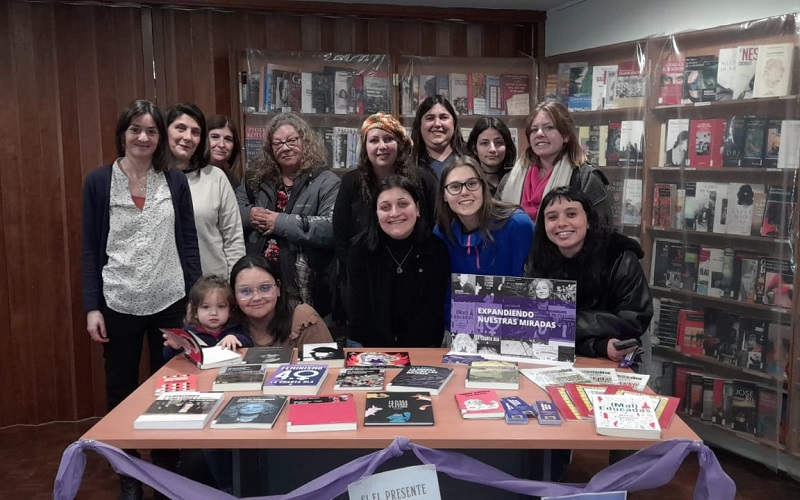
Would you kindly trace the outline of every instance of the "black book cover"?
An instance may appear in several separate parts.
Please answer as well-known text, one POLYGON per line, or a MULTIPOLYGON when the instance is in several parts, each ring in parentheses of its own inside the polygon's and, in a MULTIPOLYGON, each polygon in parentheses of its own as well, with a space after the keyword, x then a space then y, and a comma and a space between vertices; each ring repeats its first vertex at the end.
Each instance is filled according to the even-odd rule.
POLYGON ((723 167, 739 167, 741 164, 741 157, 743 153, 745 134, 745 118, 734 116, 729 120, 725 138, 723 144, 723 167))
POLYGON ((750 434, 754 434, 756 430, 757 418, 757 404, 759 388, 755 384, 739 380, 733 380, 733 391, 731 405, 731 411, 732 425, 734 430, 744 432, 750 434))
POLYGON ((366 396, 366 401, 364 419, 364 426, 427 426, 435 424, 431 398, 430 394, 422 392, 414 393, 369 392, 366 396))

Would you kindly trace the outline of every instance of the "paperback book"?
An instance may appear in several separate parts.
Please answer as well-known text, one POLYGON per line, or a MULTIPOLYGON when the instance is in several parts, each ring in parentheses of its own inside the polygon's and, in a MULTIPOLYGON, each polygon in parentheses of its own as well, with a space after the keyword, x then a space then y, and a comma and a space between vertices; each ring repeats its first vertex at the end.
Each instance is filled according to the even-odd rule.
POLYGON ((268 368, 276 368, 278 365, 291 363, 293 354, 293 348, 288 346, 283 347, 249 347, 243 357, 243 363, 250 365, 264 365, 268 368))
POLYGON ((165 393, 158 397, 148 408, 145 412, 134 420, 134 429, 203 429, 213 415, 221 405, 224 399, 224 395, 220 393, 165 393))
POLYGON ((346 367, 362 366, 367 367, 400 368, 411 365, 409 353, 407 351, 397 352, 380 352, 376 351, 360 352, 355 352, 351 351, 347 353, 345 364, 346 367))
POLYGON ((519 389, 519 373, 517 364, 503 361, 476 361, 471 364, 467 372, 467 377, 465 383, 465 388, 486 389, 515 390, 519 389))
POLYGON ((355 400, 353 394, 336 394, 334 395, 302 396, 295 396, 290 398, 288 405, 287 432, 307 432, 357 430, 357 418, 355 400))
POLYGON ((485 389, 476 391, 460 392, 455 395, 456 401, 462 416, 465 419, 504 418, 505 413, 500 400, 495 391, 491 389, 485 389))
POLYGON ((335 381, 334 390, 347 390, 351 391, 356 390, 382 390, 384 385, 384 371, 382 368, 362 367, 349 367, 340 370, 335 381))
POLYGON ((649 396, 626 394, 598 394, 593 396, 594 414, 595 425, 597 433, 602 435, 642 439, 661 439, 661 428, 654 411, 657 402, 649 396))
POLYGON ((428 392, 433 395, 438 395, 451 379, 454 372, 452 368, 432 366, 415 365, 404 367, 387 385, 386 390, 389 392, 418 392, 423 391, 428 392))
POLYGON ((242 362, 242 356, 233 350, 224 349, 220 346, 209 347, 198 337, 190 331, 182 329, 160 329, 170 342, 182 347, 184 356, 199 368, 204 369, 218 368, 226 365, 239 364, 242 362))
POLYGON ((329 343, 316 343, 304 344, 298 351, 298 364, 324 364, 330 367, 340 367, 344 366, 345 358, 343 347, 336 342, 329 343))
POLYGON ((194 392, 198 391, 197 380, 197 376, 193 374, 179 374, 175 375, 166 375, 159 377, 156 383, 156 387, 154 394, 156 397, 162 394, 167 393, 194 392))
POLYGON ((317 394, 327 375, 327 365, 282 365, 264 382, 263 389, 263 394, 290 395, 312 395, 317 394))
POLYGON ((434 425, 434 416, 431 395, 427 393, 403 393, 381 392, 369 392, 366 396, 366 401, 364 419, 364 426, 429 426, 434 425))
POLYGON ((259 391, 262 387, 267 373, 267 369, 265 365, 235 365, 229 366, 221 367, 212 385, 212 392, 241 391, 259 391))
POLYGON ((213 429, 271 429, 287 401, 287 397, 278 395, 265 396, 235 396, 230 399, 227 404, 209 426, 213 429))

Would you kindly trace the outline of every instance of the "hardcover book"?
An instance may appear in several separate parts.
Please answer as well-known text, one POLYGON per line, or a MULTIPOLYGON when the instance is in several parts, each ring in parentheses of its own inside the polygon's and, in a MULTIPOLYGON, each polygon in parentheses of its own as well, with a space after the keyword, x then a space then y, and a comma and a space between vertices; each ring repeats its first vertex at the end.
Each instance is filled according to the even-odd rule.
POLYGON ((628 394, 597 394, 593 396, 595 428, 598 434, 610 436, 644 439, 661 439, 661 428, 653 408, 658 403, 652 398, 647 396, 628 394))
POLYGON ((575 281, 475 275, 461 273, 452 275, 451 314, 450 331, 453 335, 451 352, 461 354, 479 354, 488 359, 517 362, 534 362, 542 364, 573 363, 575 354, 575 281), (473 286, 475 293, 464 293, 459 284, 463 281, 473 286))
POLYGON ((490 389, 479 390, 457 393, 455 395, 456 401, 463 418, 468 419, 497 418, 504 418, 505 413, 499 398, 494 390, 490 389))
POLYGON ((753 97, 757 98, 786 96, 790 94, 794 56, 794 43, 779 43, 775 44, 760 45, 758 49, 758 57, 756 63, 753 97))
POLYGON ((248 365, 238 365, 221 367, 212 385, 212 392, 241 391, 260 391, 267 373, 267 369, 265 365, 248 365))
POLYGON ((304 344, 298 351, 298 364, 324 364, 331 367, 344 367, 345 355, 343 348, 336 342, 328 343, 314 343, 304 344))
POLYGON ((134 429, 203 429, 224 400, 224 395, 220 393, 165 393, 158 397, 148 408, 145 412, 134 420, 134 429))
POLYGON ((384 385, 384 373, 383 368, 361 367, 342 368, 338 373, 333 390, 382 390, 384 385))
POLYGON ((249 347, 243 357, 243 363, 250 365, 264 365, 269 368, 275 368, 282 364, 287 364, 291 363, 294 349, 285 345, 284 347, 249 347))
POLYGON ((198 337, 193 333, 187 330, 181 329, 161 329, 161 332, 173 343, 182 347, 184 355, 187 359, 196 365, 199 369, 211 369, 233 364, 240 364, 242 361, 242 356, 233 350, 224 349, 220 346, 209 347, 198 337))
POLYGON ((197 376, 193 374, 179 374, 175 375, 166 375, 159 377, 156 383, 156 387, 154 394, 156 397, 165 393, 188 392, 194 392, 198 391, 197 380, 197 376))
POLYGON ((391 392, 419 392, 423 391, 428 392, 433 395, 438 395, 450 380, 453 374, 453 368, 430 366, 415 365, 405 367, 386 385, 386 391, 391 392))
POLYGON ((271 429, 287 401, 287 397, 278 395, 270 396, 235 396, 231 398, 223 409, 210 424, 211 429, 271 429))
POLYGON ((519 373, 517 365, 513 363, 501 361, 476 361, 471 364, 467 372, 467 377, 465 383, 465 388, 486 389, 516 390, 519 389, 519 373))
POLYGON ((399 352, 380 352, 376 351, 358 352, 351 351, 346 354, 345 367, 353 367, 358 366, 369 367, 402 368, 411 365, 409 353, 407 351, 399 352))
POLYGON ((431 395, 427 393, 401 393, 379 392, 369 392, 366 396, 366 401, 364 419, 364 426, 429 426, 434 425, 433 405, 431 395))
POLYGON ((263 386, 263 394, 289 395, 312 395, 317 394, 327 375, 327 365, 281 365, 277 369, 265 382, 263 386))
POLYGON ((357 417, 355 399, 352 394, 336 394, 334 395, 302 396, 294 396, 290 398, 288 405, 287 432, 307 432, 357 430, 357 417))

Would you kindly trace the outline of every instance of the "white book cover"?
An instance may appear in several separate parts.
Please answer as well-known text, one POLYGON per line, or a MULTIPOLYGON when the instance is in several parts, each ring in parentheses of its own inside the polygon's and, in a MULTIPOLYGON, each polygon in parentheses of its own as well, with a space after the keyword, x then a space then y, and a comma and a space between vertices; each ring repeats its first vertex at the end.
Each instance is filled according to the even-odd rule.
POLYGON ((752 98, 753 84, 755 73, 759 47, 755 45, 746 45, 737 47, 737 57, 735 75, 733 85, 733 99, 747 99, 752 98))
MULTIPOLYGON (((714 214, 716 207, 716 202, 719 187, 715 182, 697 182, 695 194, 695 227, 697 231, 704 232, 713 232, 713 226, 715 221, 714 214)), ((727 190, 727 184, 724 184, 724 189, 727 190)))
POLYGON ((352 80, 352 74, 348 71, 336 71, 334 79, 334 114, 347 114, 351 112, 350 105, 350 96, 352 80))
POLYGON ((729 201, 729 185, 726 183, 719 183, 715 205, 714 214, 714 220, 712 232, 723 234, 727 233, 727 220, 729 201))
POLYGON ((637 226, 641 224, 642 192, 642 179, 628 178, 624 180, 622 201, 623 205, 622 210, 622 225, 632 225, 637 226))
POLYGON ((661 430, 655 410, 659 402, 657 398, 642 395, 624 394, 593 394, 592 399, 596 429, 597 433, 603 435, 644 439, 661 439, 661 430))
POLYGON ((778 157, 777 167, 783 169, 798 168, 800 165, 800 120, 783 120, 781 124, 781 145, 778 157))
POLYGON ((606 157, 607 151, 608 129, 608 124, 599 126, 599 134, 598 138, 599 142, 598 159, 598 166, 603 167, 607 165, 607 161, 606 157))
POLYGON ((735 79, 738 49, 735 46, 730 48, 724 48, 720 49, 718 59, 716 100, 731 100, 733 96, 733 90, 735 79))
POLYGON ((756 62, 755 78, 753 92, 754 98, 787 96, 790 92, 794 54, 794 45, 790 43, 780 43, 776 44, 760 45, 758 51, 759 56, 756 62))
POLYGON ((134 420, 134 429, 203 429, 225 399, 223 393, 165 393, 158 397, 148 408, 145 412, 134 420))
POLYGON ((690 119, 669 119, 667 123, 666 133, 662 149, 664 153, 664 159, 663 166, 686 166, 688 157, 688 144, 690 119))
POLYGON ((402 77, 400 81, 400 97, 401 115, 406 116, 413 116, 416 108, 415 89, 418 83, 415 84, 416 78, 409 75, 402 77))
POLYGON ((568 383, 591 383, 591 379, 575 368, 571 366, 565 367, 531 368, 520 369, 519 372, 541 388, 545 390, 548 386, 553 385, 559 386, 568 383))
POLYGON ((613 368, 579 368, 578 370, 592 380, 592 383, 597 384, 615 385, 618 384, 618 378, 617 371, 613 368))
POLYGON ((312 83, 313 77, 311 72, 303 72, 301 75, 301 113, 314 113, 313 102, 312 95, 313 97, 312 83))
POLYGON ((620 133, 620 166, 633 166, 642 165, 643 161, 644 129, 644 122, 641 120, 626 120, 621 122, 620 133))
POLYGON ((469 115, 469 78, 467 74, 463 73, 452 73, 449 75, 450 85, 450 92, 451 102, 457 114, 462 115, 469 115))
POLYGON ((765 195, 765 184, 741 183, 729 183, 728 196, 727 221, 727 233, 729 234, 750 236, 751 232, 753 208, 755 199, 758 194, 765 195))
POLYGON ((698 278, 696 290, 698 294, 714 297, 722 297, 722 290, 720 286, 722 279, 723 267, 725 254, 724 249, 720 248, 703 246, 699 255, 698 272, 698 278))
POLYGON ((592 67, 592 95, 591 110, 614 109, 614 104, 615 89, 618 65, 601 65, 592 67))

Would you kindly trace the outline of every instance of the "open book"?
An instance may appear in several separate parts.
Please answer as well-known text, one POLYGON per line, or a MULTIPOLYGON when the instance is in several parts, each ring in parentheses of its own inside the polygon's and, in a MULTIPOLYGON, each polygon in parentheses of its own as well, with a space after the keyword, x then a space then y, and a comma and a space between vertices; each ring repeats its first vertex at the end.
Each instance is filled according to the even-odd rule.
POLYGON ((216 368, 229 365, 242 363, 242 356, 234 351, 217 346, 210 347, 205 344, 201 339, 191 332, 183 329, 160 329, 171 342, 182 347, 185 356, 197 366, 201 369, 207 369, 216 368))

